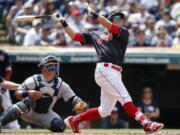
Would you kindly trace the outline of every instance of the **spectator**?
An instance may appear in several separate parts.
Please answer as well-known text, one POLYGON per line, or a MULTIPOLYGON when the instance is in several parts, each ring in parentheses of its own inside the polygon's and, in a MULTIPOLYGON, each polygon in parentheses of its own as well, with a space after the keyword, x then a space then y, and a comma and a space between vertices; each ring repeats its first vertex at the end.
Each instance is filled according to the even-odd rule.
POLYGON ((147 10, 144 5, 139 5, 138 9, 139 7, 139 12, 134 13, 129 16, 129 20, 134 21, 132 20, 136 20, 142 25, 144 25, 146 23, 147 19, 148 18, 152 16, 147 12, 147 10))
MULTIPOLYGON (((50 15, 60 10, 65 17, 73 28, 77 31, 84 31, 83 27, 84 28, 88 23, 93 24, 93 30, 97 29, 98 30, 103 28, 98 24, 97 20, 90 16, 88 17, 84 16, 85 9, 84 8, 87 1, 90 7, 97 12, 101 11, 100 15, 101 14, 107 15, 107 13, 115 9, 119 9, 128 8, 127 14, 128 14, 124 20, 124 27, 128 28, 130 32, 129 42, 129 46, 135 45, 136 38, 135 34, 137 30, 143 27, 147 26, 145 33, 147 40, 146 40, 148 44, 151 44, 157 35, 154 31, 159 31, 160 26, 166 27, 167 33, 166 37, 168 37, 168 46, 171 46, 171 37, 174 38, 176 37, 176 33, 175 22, 180 24, 179 13, 180 5, 179 0, 170 1, 158 0, 107 0, 77 0, 70 2, 63 0, 4 0, 0 0, 1 5, 0 6, 0 14, 4 16, 7 14, 6 25, 9 30, 9 33, 11 41, 15 40, 17 44, 21 45, 28 30, 32 28, 31 22, 16 22, 13 16, 26 15, 50 15), (13 27, 10 26, 13 19, 13 27), (23 7, 22 6, 23 2, 26 2, 23 7), (30 11, 30 8, 32 13, 26 13, 30 11), (174 19, 172 21, 171 17, 174 19)), ((50 27, 51 31, 56 31, 55 28, 56 24, 55 21, 50 18, 42 19, 42 25, 50 27)), ((68 44, 77 45, 81 45, 76 42, 72 42, 65 34, 65 38, 68 44)), ((60 40, 56 40, 56 34, 53 32, 53 37, 55 41, 59 43, 60 40)), ((59 38, 63 38, 63 34, 58 33, 59 38)), ((160 46, 166 46, 165 44, 160 46)), ((153 42, 154 47, 155 46, 153 42)))
POLYGON ((173 41, 173 46, 177 46, 176 45, 180 46, 180 28, 179 28, 176 33, 176 36, 173 41))
POLYGON ((174 2, 174 6, 173 4, 170 14, 173 19, 177 21, 178 20, 180 20, 180 14, 179 16, 180 10, 180 1, 176 0, 178 1, 174 2))
POLYGON ((156 6, 157 6, 158 2, 158 0, 140 0, 140 3, 144 5, 145 5, 145 6, 148 10, 153 7, 156 6))
POLYGON ((39 0, 34 6, 34 11, 37 12, 38 15, 44 15, 46 10, 47 0, 39 0))
POLYGON ((65 37, 65 33, 62 31, 56 34, 56 40, 54 40, 52 44, 55 46, 67 46, 66 38, 65 37))
MULTIPOLYGON (((58 12, 58 9, 57 9, 55 0, 47 0, 46 9, 45 7, 44 13, 41 14, 47 15, 51 15, 56 12, 58 12)), ((43 23, 46 27, 47 25, 50 29, 54 28, 54 27, 56 23, 53 19, 49 18, 47 18, 43 20, 43 23)))
POLYGON ((85 25, 85 22, 83 21, 83 17, 80 10, 78 9, 73 9, 71 12, 72 17, 68 18, 70 23, 71 23, 71 25, 75 31, 81 30, 79 31, 81 31, 85 25))
POLYGON ((134 45, 133 43, 133 46, 138 47, 144 47, 151 46, 146 42, 145 37, 145 31, 143 30, 138 30, 135 35, 136 37, 136 41, 134 45))
POLYGON ((125 128, 125 124, 124 120, 119 119, 119 115, 118 108, 115 106, 112 111, 111 115, 109 117, 105 118, 104 119, 103 128, 108 129, 114 129, 125 128))
POLYGON ((35 46, 40 45, 41 38, 40 31, 41 25, 41 21, 39 20, 34 20, 32 24, 33 26, 34 27, 30 29, 27 33, 25 37, 23 45, 26 46, 35 46))
POLYGON ((11 34, 12 30, 11 32, 12 28, 12 22, 17 13, 17 12, 21 10, 23 6, 23 0, 15 0, 15 5, 11 7, 11 8, 6 18, 6 27, 8 30, 9 36, 12 36, 12 32, 11 34))
POLYGON ((71 40, 67 35, 66 37, 66 33, 65 35, 63 28, 62 30, 62 26, 61 23, 56 23, 55 29, 53 29, 54 31, 53 30, 49 37, 53 42, 52 44, 56 46, 66 46, 71 44, 69 43, 71 40))
POLYGON ((156 29, 157 29, 162 25, 160 24, 165 24, 168 34, 171 34, 175 29, 175 21, 170 18, 169 11, 168 9, 164 9, 164 10, 162 14, 162 18, 156 23, 156 29))
POLYGON ((31 3, 27 2, 26 2, 23 7, 23 9, 19 11, 13 21, 13 25, 15 29, 15 40, 18 45, 22 45, 22 44, 24 40, 24 38, 28 30, 32 28, 32 23, 30 22, 25 22, 27 21, 21 22, 17 22, 16 19, 17 16, 28 15, 37 15, 35 14, 37 13, 33 12, 33 8, 31 3))
POLYGON ((151 46, 162 47, 171 47, 172 45, 172 39, 167 33, 165 30, 162 30, 164 29, 166 29, 164 28, 161 30, 159 30, 157 31, 156 36, 152 39, 151 46))
MULTIPOLYGON (((11 62, 8 55, 5 51, 1 50, 0 51, 0 76, 4 77, 5 80, 10 80, 10 79, 12 72, 11 62)), ((2 102, 0 104, 2 110, 0 111, 4 111, 6 110, 10 107, 12 107, 12 102, 10 97, 9 90, 8 90, 1 88, 0 89, 0 95, 2 99, 2 102)), ((9 128, 14 129, 20 129, 20 125, 19 125, 17 120, 13 122, 12 122, 6 126, 9 128)))
POLYGON ((139 29, 139 23, 138 22, 134 22, 133 24, 132 22, 132 28, 129 30, 131 34, 129 36, 129 46, 133 46, 136 42, 135 32, 136 34, 139 29))
POLYGON ((52 32, 49 37, 52 41, 56 40, 56 36, 58 32, 59 34, 59 31, 63 31, 61 23, 56 23, 55 25, 55 29, 52 30, 52 32))
POLYGON ((138 100, 137 106, 141 112, 142 111, 145 114, 152 120, 158 121, 157 120, 160 116, 160 111, 159 106, 155 100, 154 101, 152 90, 150 87, 145 87, 144 89, 143 87, 142 94, 142 98, 139 102, 138 100))
POLYGON ((6 7, 6 0, 0 0, 0 20, 1 20, 5 19, 3 18, 5 9, 6 7))
POLYGON ((92 24, 87 24, 87 26, 86 24, 82 30, 82 32, 89 32, 93 30, 94 28, 92 24))
POLYGON ((118 9, 117 1, 115 0, 109 0, 106 7, 105 6, 105 11, 109 12, 108 13, 114 10, 118 9))
POLYGON ((128 3, 130 4, 129 11, 128 10, 129 14, 132 14, 138 12, 138 10, 137 12, 138 7, 137 3, 133 2, 128 3))
POLYGON ((148 18, 147 23, 147 28, 145 32, 145 34, 147 38, 147 43, 149 43, 150 44, 154 36, 155 37, 156 36, 155 27, 155 19, 153 18, 148 18))
POLYGON ((42 46, 46 46, 51 45, 52 41, 49 37, 51 32, 50 27, 46 26, 43 26, 42 30, 41 41, 40 43, 42 46))

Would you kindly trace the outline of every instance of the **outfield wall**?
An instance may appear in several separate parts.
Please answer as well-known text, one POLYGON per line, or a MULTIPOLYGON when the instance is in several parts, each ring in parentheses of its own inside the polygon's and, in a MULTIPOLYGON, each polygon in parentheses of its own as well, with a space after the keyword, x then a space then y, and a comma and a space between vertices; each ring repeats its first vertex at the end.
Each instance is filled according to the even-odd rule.
MULTIPOLYGON (((56 55, 59 59, 61 63, 95 63, 96 61, 96 56, 95 49, 92 47, 59 47, 59 48, 51 46, 49 47, 28 47, 12 46, 8 46, 10 47, 4 46, 6 47, 0 47, 0 49, 6 50, 8 52, 13 63, 24 63, 24 62, 28 63, 32 63, 37 62, 45 56, 49 54, 51 54, 56 55)), ((125 57, 124 63, 129 64, 180 64, 180 49, 170 48, 153 48, 148 47, 146 48, 128 48, 125 57)))

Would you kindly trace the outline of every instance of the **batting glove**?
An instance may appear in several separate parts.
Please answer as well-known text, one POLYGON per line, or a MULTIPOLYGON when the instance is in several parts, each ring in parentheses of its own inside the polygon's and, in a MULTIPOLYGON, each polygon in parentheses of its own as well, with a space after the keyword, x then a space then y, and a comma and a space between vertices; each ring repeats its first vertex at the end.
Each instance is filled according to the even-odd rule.
POLYGON ((88 3, 86 3, 85 7, 87 14, 87 15, 92 16, 97 19, 99 16, 98 14, 89 7, 88 3))
POLYGON ((55 20, 56 21, 60 21, 60 22, 64 21, 64 18, 61 13, 56 13, 58 12, 54 13, 53 14, 51 18, 55 20))

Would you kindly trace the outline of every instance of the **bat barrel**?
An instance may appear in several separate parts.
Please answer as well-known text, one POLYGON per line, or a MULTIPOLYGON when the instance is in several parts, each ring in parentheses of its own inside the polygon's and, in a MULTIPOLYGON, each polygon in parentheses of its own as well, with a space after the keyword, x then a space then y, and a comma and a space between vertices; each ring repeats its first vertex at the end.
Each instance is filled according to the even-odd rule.
POLYGON ((32 21, 36 19, 50 18, 51 18, 51 15, 47 15, 39 16, 30 15, 28 16, 18 16, 16 19, 16 21, 32 21))

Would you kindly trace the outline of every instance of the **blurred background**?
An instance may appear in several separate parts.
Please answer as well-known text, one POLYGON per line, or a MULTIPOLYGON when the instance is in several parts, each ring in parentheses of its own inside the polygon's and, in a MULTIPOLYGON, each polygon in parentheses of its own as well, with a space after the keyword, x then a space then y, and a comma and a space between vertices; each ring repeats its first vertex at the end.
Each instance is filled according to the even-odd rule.
MULTIPOLYGON (((82 46, 77 42, 73 41, 65 34, 62 25, 49 18, 41 20, 36 20, 32 22, 17 22, 15 17, 23 15, 50 15, 56 12, 61 12, 66 19, 69 25, 76 31, 87 32, 95 30, 105 31, 103 27, 99 25, 95 18, 85 15, 84 5, 87 1, 94 11, 106 17, 111 10, 122 10, 125 15, 123 26, 127 28, 130 34, 128 47, 123 68, 123 80, 135 103, 141 110, 153 120, 164 122, 166 128, 180 128, 180 64, 180 0, 70 0, 0 0, 0 50, 7 52, 5 53, 0 53, 0 74, 7 79, 21 84, 26 78, 34 74, 39 73, 37 66, 40 59, 48 54, 52 54, 58 57, 61 63, 60 73, 60 77, 71 86, 74 91, 83 99, 87 101, 91 107, 95 107, 99 105, 100 88, 96 84, 94 80, 94 71, 96 64, 96 56, 94 48, 90 45, 86 46, 82 46)), ((137 124, 125 114, 119 103, 112 111, 112 114, 108 118, 91 122, 86 122, 81 125, 82 128, 140 128, 137 124)), ((60 99, 53 109, 63 117, 73 114, 71 106, 60 99)), ((19 120, 21 128, 41 128, 34 125, 30 125, 19 120)), ((13 104, 18 101, 14 98, 14 92, 10 91, 11 97, 7 100, 12 100, 13 104)), ((5 104, 0 107, 1 113, 9 106, 5 104)), ((2 98, 6 91, 1 90, 2 98)), ((12 128, 8 126, 4 128, 12 128)))

